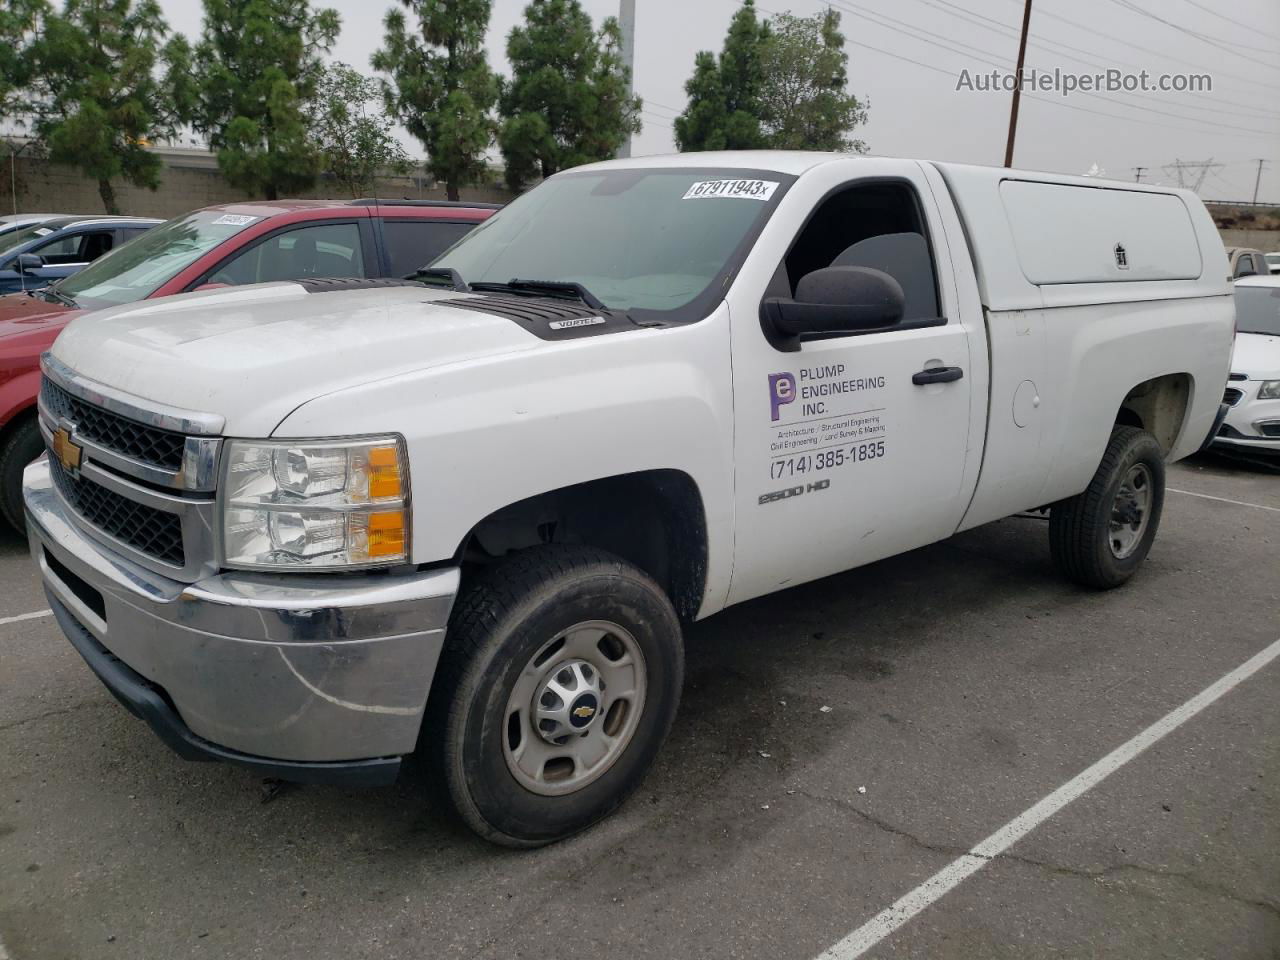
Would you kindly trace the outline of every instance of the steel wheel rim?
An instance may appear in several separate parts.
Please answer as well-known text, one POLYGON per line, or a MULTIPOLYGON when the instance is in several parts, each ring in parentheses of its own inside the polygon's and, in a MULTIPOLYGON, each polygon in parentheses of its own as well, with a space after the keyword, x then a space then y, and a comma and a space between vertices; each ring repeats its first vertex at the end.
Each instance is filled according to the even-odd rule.
POLYGON ((625 751, 634 734, 643 711, 647 687, 644 654, 632 633, 611 621, 595 620, 572 625, 542 645, 521 671, 507 700, 502 732, 503 751, 509 772, 524 787, 537 795, 560 796, 579 791, 602 776, 625 751), (594 712, 590 717, 584 716, 595 697, 594 712), (571 724, 583 722, 580 731, 571 724))
POLYGON ((1118 559, 1124 559, 1132 555, 1142 541, 1149 524, 1153 499, 1154 481, 1149 466, 1138 462, 1129 468, 1117 489, 1112 508, 1108 532, 1108 543, 1113 555, 1118 559))

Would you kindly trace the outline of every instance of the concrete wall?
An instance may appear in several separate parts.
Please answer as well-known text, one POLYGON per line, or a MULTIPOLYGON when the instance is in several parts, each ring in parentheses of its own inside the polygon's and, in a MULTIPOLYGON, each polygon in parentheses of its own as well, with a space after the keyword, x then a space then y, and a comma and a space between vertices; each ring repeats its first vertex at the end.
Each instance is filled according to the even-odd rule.
MULTIPOLYGON (((228 185, 214 166, 169 166, 164 169, 159 190, 152 191, 113 181, 118 204, 122 214, 167 219, 204 206, 248 199, 245 193, 228 185)), ((104 212, 96 181, 87 178, 74 168, 50 163, 44 160, 20 157, 16 161, 17 212, 56 212, 92 214, 104 212)), ((378 181, 375 195, 386 198, 445 199, 444 185, 435 186, 426 178, 396 177, 378 181)), ((499 186, 465 188, 462 192, 462 199, 502 203, 511 199, 511 194, 499 186)), ((347 198, 343 187, 334 181, 321 179, 314 190, 298 195, 307 198, 347 198)), ((0 213, 15 213, 9 185, 9 170, 4 168, 0 183, 0 213)))

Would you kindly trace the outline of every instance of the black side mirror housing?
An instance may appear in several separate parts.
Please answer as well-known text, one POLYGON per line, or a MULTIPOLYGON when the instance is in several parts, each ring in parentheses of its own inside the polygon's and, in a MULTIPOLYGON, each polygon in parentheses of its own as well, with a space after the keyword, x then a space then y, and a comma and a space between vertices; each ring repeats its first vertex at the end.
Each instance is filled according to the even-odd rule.
POLYGON ((45 266, 44 259, 39 255, 32 253, 23 253, 17 256, 15 263, 16 268, 20 273, 29 274, 45 266))
POLYGON ((797 286, 795 298, 767 298, 762 305, 766 320, 782 335, 792 337, 814 334, 836 334, 863 331, 893 326, 902 320, 906 295, 898 281, 884 271, 858 266, 835 266, 816 270, 802 277, 797 286))

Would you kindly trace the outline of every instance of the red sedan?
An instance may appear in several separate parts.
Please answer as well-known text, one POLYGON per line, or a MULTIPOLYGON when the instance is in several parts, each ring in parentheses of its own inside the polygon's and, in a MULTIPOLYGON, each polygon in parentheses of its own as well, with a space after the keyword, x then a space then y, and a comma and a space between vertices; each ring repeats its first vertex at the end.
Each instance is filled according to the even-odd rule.
POLYGON ((22 531, 21 470, 43 450, 34 412, 40 382, 39 359, 65 325, 81 313, 140 300, 213 287, 313 277, 404 277, 424 266, 494 212, 496 205, 420 201, 357 200, 348 202, 296 200, 235 203, 210 207, 173 219, 112 251, 75 275, 41 291, 0 297, 0 517, 22 531))

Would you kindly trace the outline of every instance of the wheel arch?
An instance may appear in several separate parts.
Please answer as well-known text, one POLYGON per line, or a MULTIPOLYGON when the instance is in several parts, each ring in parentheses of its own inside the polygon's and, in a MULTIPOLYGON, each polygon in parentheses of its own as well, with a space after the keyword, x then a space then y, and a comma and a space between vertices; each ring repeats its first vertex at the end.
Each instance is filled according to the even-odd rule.
POLYGON ((593 480, 540 493, 502 507, 475 524, 460 543, 456 555, 463 567, 464 577, 514 551, 543 544, 558 543, 589 545, 613 553, 649 574, 667 594, 682 620, 689 622, 697 615, 706 593, 709 546, 706 513, 699 486, 689 474, 677 469, 652 469, 593 480))
POLYGON ((1180 372, 1166 374, 1142 381, 1127 392, 1116 414, 1115 424, 1137 427, 1153 435, 1166 456, 1172 451, 1181 433, 1193 395, 1194 379, 1190 373, 1180 372))

